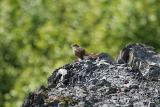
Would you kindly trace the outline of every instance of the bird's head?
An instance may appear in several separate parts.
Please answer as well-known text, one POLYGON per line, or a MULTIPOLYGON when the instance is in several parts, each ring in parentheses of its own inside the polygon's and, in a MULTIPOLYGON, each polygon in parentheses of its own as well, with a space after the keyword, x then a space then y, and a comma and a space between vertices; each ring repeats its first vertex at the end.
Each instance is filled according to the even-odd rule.
POLYGON ((73 48, 76 48, 80 46, 78 44, 74 44, 70 46, 73 48))

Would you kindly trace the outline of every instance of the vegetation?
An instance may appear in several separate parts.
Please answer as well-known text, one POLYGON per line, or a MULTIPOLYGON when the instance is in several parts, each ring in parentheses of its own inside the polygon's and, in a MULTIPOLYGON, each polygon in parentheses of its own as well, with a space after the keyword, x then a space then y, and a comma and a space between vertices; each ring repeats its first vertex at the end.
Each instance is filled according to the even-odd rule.
POLYGON ((0 107, 17 107, 21 105, 25 96, 30 91, 32 91, 42 84, 47 84, 47 77, 51 74, 53 69, 64 64, 72 61, 74 57, 70 48, 70 44, 77 43, 88 49, 91 52, 107 52, 112 55, 116 56, 120 48, 124 46, 125 44, 133 42, 141 42, 155 47, 160 52, 160 4, 159 0, 0 0, 0 70, 0 107))

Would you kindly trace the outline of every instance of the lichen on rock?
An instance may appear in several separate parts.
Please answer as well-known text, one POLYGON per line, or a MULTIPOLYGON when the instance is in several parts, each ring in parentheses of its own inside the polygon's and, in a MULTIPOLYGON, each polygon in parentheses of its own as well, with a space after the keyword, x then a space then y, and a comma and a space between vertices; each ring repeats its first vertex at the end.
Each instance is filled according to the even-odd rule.
POLYGON ((117 106, 134 107, 160 107, 160 55, 155 52, 153 48, 142 44, 129 44, 125 48, 121 50, 120 54, 118 55, 117 62, 112 59, 108 54, 103 53, 99 54, 96 59, 86 59, 79 61, 75 61, 69 64, 67 64, 55 70, 52 74, 48 79, 48 87, 44 88, 44 86, 28 95, 23 103, 22 107, 26 107, 30 106, 35 107, 91 107, 113 107, 117 106))

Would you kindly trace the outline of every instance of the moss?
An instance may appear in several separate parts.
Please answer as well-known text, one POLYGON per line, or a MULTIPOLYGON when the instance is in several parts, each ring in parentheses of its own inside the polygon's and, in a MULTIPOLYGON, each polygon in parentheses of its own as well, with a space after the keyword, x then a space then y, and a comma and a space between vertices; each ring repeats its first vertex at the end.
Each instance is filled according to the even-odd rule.
POLYGON ((63 106, 70 105, 74 105, 78 103, 78 100, 76 100, 71 97, 56 97, 58 98, 52 97, 54 98, 47 99, 46 102, 49 103, 58 102, 59 104, 59 105, 63 106))
POLYGON ((65 105, 74 105, 78 103, 79 102, 71 97, 59 97, 58 100, 60 105, 64 106, 65 105))

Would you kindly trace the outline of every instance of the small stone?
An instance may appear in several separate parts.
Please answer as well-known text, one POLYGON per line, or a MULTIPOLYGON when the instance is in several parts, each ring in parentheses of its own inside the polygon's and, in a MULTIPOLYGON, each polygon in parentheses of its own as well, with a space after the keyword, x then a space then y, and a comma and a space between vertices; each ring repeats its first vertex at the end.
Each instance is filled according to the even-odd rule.
POLYGON ((154 102, 150 102, 148 107, 156 107, 156 106, 154 102))
POLYGON ((118 89, 114 87, 110 87, 108 93, 108 94, 112 94, 117 92, 118 90, 118 89))

